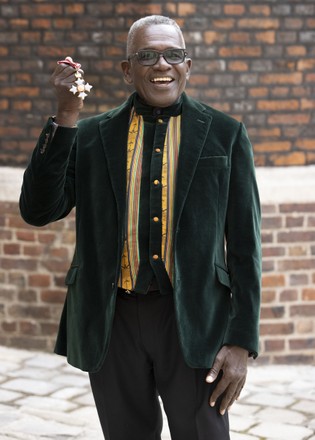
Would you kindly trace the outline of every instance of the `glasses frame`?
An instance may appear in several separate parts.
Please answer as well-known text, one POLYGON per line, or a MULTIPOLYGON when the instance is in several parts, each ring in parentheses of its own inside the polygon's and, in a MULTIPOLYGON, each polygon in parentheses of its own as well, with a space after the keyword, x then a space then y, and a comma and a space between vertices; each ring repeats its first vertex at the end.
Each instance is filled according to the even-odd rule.
POLYGON ((152 49, 146 49, 140 50, 137 52, 128 56, 128 61, 129 61, 133 58, 137 58, 138 63, 143 66, 147 66, 148 67, 153 66, 158 63, 161 57, 162 56, 167 63, 171 65, 175 65, 180 64, 184 62, 188 54, 185 48, 168 48, 162 52, 152 49), (145 64, 139 61, 139 54, 142 52, 149 52, 147 51, 156 53, 157 54, 157 58, 155 62, 151 64, 145 64), (168 61, 165 57, 165 53, 174 50, 178 50, 182 51, 183 57, 182 61, 172 63, 168 61))

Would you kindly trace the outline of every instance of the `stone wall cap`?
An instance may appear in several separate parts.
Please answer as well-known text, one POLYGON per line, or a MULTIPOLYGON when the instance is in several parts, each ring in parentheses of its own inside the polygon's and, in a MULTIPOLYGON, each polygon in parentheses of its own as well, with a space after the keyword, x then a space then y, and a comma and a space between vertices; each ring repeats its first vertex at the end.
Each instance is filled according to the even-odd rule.
MULTIPOLYGON (((262 203, 295 202, 315 202, 315 165, 292 167, 257 167, 256 171, 261 200, 262 203)), ((23 177, 24 169, 20 168, 6 167, 0 167, 0 201, 18 201, 23 177)))

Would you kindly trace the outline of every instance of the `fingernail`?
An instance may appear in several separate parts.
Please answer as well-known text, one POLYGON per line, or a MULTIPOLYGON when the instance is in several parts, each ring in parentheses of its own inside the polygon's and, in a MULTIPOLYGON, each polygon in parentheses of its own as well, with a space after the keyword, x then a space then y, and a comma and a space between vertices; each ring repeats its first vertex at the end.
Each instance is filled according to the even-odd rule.
POLYGON ((208 383, 212 383, 213 381, 213 380, 212 376, 207 376, 206 379, 207 384, 208 383))
POLYGON ((223 415, 225 414, 225 409, 221 410, 220 409, 220 414, 223 415))
POLYGON ((215 406, 215 401, 211 401, 213 402, 210 402, 210 406, 213 407, 215 406))

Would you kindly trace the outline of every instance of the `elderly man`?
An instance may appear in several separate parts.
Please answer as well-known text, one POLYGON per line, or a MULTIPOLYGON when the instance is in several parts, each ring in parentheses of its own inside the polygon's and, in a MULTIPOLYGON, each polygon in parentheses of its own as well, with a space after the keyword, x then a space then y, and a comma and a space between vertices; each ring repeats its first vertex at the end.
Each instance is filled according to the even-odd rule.
POLYGON ((135 89, 127 101, 112 111, 77 122, 83 102, 91 87, 83 78, 83 70, 69 57, 59 63, 50 80, 57 94, 57 113, 45 126, 24 176, 20 205, 23 218, 32 225, 41 226, 64 217, 76 206, 76 249, 66 280, 68 290, 56 345, 56 353, 67 356, 69 363, 88 372, 105 440, 157 440, 161 438, 162 420, 158 396, 162 398, 173 440, 229 440, 228 409, 238 397, 245 382, 248 356, 257 356, 261 265, 259 231, 260 227, 260 211, 251 146, 244 126, 230 117, 190 98, 184 93, 192 62, 187 53, 182 33, 175 21, 163 16, 149 16, 135 22, 129 30, 127 45, 127 58, 121 64, 125 81, 135 89))

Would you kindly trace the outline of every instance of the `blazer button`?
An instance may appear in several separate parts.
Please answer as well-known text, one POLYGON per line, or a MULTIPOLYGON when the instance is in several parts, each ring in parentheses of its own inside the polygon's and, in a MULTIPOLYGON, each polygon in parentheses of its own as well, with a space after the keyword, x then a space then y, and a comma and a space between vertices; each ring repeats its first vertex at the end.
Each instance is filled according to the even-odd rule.
POLYGON ((160 124, 164 123, 163 122, 163 119, 160 118, 156 121, 160 124))
POLYGON ((160 221, 159 220, 159 218, 157 217, 153 217, 153 221, 156 222, 160 221))
POLYGON ((155 254, 152 256, 153 260, 158 260, 159 258, 160 257, 156 254, 155 254))
POLYGON ((153 182, 155 186, 159 185, 160 183, 160 181, 156 179, 157 180, 153 180, 155 181, 153 182))

